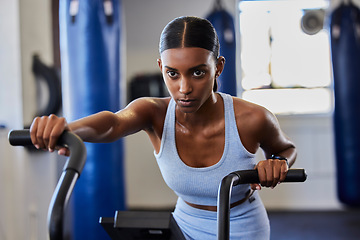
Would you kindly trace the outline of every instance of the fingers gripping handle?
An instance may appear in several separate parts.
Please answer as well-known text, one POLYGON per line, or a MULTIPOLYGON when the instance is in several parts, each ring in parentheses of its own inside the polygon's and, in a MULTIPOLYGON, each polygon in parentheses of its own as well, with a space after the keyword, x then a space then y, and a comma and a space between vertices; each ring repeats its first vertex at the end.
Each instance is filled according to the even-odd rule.
MULTIPOLYGON (((259 183, 259 179, 258 172, 255 168, 251 170, 244 170, 238 171, 231 173, 238 176, 238 180, 234 181, 234 186, 240 184, 259 183)), ((305 169, 289 169, 287 173, 287 175, 284 181, 285 182, 302 182, 306 181, 307 177, 307 175, 305 169)))

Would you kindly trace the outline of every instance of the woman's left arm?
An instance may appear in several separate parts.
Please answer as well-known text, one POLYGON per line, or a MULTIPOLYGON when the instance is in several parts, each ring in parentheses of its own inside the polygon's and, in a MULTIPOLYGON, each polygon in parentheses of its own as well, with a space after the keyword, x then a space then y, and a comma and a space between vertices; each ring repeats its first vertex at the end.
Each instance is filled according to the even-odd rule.
MULTIPOLYGON (((277 184, 285 180, 286 175, 288 170, 294 163, 296 159, 297 153, 296 148, 293 142, 285 135, 281 129, 278 121, 276 117, 272 113, 265 109, 261 109, 263 110, 260 118, 260 122, 258 130, 259 141, 260 147, 264 152, 266 160, 261 161, 254 167, 258 170, 260 182, 262 186, 270 187, 274 188, 277 184)), ((258 184, 255 188, 260 187, 258 184)))

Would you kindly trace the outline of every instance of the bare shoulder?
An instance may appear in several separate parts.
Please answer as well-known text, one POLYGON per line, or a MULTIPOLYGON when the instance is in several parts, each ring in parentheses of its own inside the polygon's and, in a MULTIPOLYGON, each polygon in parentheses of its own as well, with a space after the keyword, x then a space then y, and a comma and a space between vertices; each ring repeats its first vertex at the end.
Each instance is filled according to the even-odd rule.
POLYGON ((239 98, 233 97, 235 115, 237 123, 240 123, 250 125, 260 126, 264 124, 273 122, 275 120, 276 122, 276 119, 274 115, 268 110, 266 108, 239 98))
POLYGON ((167 107, 169 103, 170 97, 164 98, 142 97, 144 98, 139 98, 131 102, 122 110, 116 114, 121 118, 129 118, 133 121, 139 123, 139 126, 143 126, 140 128, 147 131, 152 130, 157 130, 162 129, 163 123, 166 115, 167 107))
MULTIPOLYGON (((246 149, 254 154, 260 146, 267 157, 274 153, 280 153, 286 151, 286 150, 295 148, 295 146, 283 132, 280 127, 280 125, 275 115, 265 108, 256 104, 248 102, 242 99, 234 98, 234 107, 236 122, 241 140, 246 149)), ((296 150, 294 155, 296 157, 296 150)))
POLYGON ((263 145, 264 140, 270 136, 277 136, 279 133, 279 125, 276 118, 270 111, 263 107, 253 103, 244 100, 239 98, 233 98, 234 106, 235 117, 239 135, 243 144, 248 151, 255 153, 260 146, 263 145))

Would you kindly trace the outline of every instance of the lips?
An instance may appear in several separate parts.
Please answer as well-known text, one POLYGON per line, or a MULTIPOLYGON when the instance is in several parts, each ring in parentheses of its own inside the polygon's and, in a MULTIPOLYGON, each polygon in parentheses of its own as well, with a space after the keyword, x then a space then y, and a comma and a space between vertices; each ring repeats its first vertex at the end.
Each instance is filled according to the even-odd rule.
POLYGON ((192 105, 195 101, 194 99, 179 99, 178 102, 178 104, 182 106, 183 107, 191 107, 192 105))

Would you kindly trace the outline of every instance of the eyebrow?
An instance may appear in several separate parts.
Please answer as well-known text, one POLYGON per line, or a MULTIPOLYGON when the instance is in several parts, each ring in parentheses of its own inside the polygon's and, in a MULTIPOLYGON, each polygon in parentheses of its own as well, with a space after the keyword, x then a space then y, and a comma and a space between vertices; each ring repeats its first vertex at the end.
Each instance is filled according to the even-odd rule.
MULTIPOLYGON (((208 65, 204 64, 199 64, 199 65, 192 67, 188 70, 191 70, 189 71, 194 70, 201 67, 205 67, 208 65)), ((166 68, 173 71, 178 71, 178 69, 167 66, 164 67, 166 68)))

